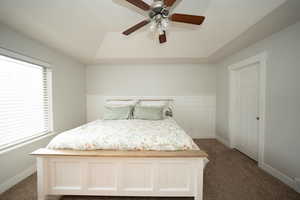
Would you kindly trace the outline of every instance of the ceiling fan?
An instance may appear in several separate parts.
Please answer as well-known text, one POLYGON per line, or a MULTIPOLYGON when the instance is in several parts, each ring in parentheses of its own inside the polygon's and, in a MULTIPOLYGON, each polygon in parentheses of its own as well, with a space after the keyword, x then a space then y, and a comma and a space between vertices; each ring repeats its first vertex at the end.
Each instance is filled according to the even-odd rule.
POLYGON ((141 9, 145 11, 148 11, 149 18, 137 24, 123 32, 124 35, 129 35, 139 29, 150 23, 151 23, 151 25, 150 29, 154 31, 155 30, 157 30, 159 35, 159 42, 164 44, 167 40, 166 35, 166 31, 168 27, 169 21, 170 20, 171 21, 192 24, 196 25, 200 25, 204 22, 205 18, 204 16, 200 16, 184 14, 174 13, 175 14, 170 14, 170 9, 174 4, 177 0, 154 0, 154 2, 150 5, 149 5, 142 0, 125 0, 128 2, 141 9))

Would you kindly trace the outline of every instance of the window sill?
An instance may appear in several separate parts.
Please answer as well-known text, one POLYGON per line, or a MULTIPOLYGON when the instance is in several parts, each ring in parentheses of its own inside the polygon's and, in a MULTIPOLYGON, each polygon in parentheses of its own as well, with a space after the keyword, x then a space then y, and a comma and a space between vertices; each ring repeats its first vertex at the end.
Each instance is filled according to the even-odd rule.
POLYGON ((30 138, 28 138, 25 140, 19 142, 15 144, 10 145, 6 147, 0 148, 0 155, 14 150, 30 144, 46 138, 49 137, 54 136, 58 133, 56 132, 50 132, 46 133, 39 135, 34 136, 30 138))

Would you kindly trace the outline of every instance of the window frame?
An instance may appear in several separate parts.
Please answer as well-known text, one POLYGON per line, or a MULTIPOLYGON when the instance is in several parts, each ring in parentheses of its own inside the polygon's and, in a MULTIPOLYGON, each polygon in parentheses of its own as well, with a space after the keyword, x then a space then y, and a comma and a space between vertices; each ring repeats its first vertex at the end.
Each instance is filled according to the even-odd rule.
POLYGON ((42 138, 48 135, 52 135, 54 130, 53 129, 53 105, 52 84, 52 69, 50 64, 46 62, 24 55, 2 47, 0 47, 0 55, 3 56, 13 59, 17 61, 25 62, 30 64, 37 65, 46 69, 47 71, 47 85, 48 91, 47 89, 48 95, 49 107, 48 112, 49 122, 49 131, 44 131, 46 132, 39 133, 20 139, 14 141, 4 145, 0 146, 0 152, 4 150, 5 151, 8 149, 13 148, 19 145, 30 143, 31 139, 33 142, 40 138, 42 138))

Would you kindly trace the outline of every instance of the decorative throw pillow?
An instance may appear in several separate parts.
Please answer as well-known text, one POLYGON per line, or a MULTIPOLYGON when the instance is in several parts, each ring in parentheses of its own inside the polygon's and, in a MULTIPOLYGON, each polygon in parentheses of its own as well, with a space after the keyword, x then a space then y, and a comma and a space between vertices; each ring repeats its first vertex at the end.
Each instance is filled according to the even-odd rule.
POLYGON ((105 106, 104 119, 105 120, 126 120, 130 118, 133 107, 131 106, 105 106))
POLYGON ((152 101, 146 100, 142 100, 136 105, 139 105, 145 107, 162 107, 163 109, 163 118, 165 119, 171 116, 168 114, 167 113, 169 109, 170 111, 169 105, 170 107, 170 103, 171 102, 162 100, 160 101, 152 101))
POLYGON ((143 106, 137 105, 134 110, 134 119, 151 120, 161 120, 165 117, 163 117, 163 112, 164 108, 162 107, 156 107, 158 106, 153 107, 147 106, 143 106))

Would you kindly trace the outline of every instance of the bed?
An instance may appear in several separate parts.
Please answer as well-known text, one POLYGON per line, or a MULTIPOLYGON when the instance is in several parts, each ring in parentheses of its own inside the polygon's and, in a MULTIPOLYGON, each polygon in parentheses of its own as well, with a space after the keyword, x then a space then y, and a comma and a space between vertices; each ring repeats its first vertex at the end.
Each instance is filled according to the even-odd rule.
POLYGON ((60 134, 53 139, 46 148, 39 149, 30 154, 37 157, 38 191, 38 200, 42 200, 46 199, 47 195, 86 195, 109 196, 146 196, 169 197, 193 197, 197 200, 202 200, 203 192, 203 174, 205 166, 208 161, 206 153, 200 150, 190 137, 180 127, 173 118, 169 117, 162 120, 153 121, 145 120, 97 120, 87 124, 60 134))

